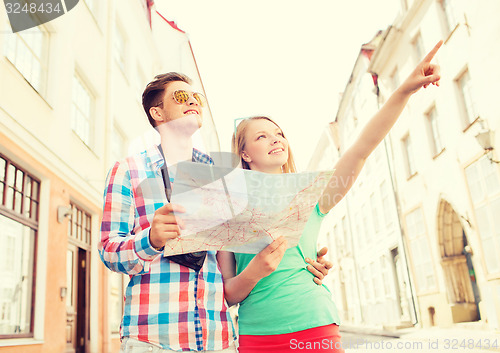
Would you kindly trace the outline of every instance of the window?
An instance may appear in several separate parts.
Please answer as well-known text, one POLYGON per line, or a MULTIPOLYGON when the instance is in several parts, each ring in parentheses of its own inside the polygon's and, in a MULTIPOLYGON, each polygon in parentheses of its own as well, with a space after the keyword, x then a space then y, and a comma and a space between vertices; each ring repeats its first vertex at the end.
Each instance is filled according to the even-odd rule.
POLYGON ((383 146, 382 144, 379 144, 375 149, 373 153, 374 159, 374 163, 376 166, 380 166, 379 165, 382 160, 382 158, 383 150, 382 152, 383 146))
POLYGON ((387 184, 387 183, 384 179, 380 185, 380 191, 382 206, 384 217, 385 226, 389 226, 392 223, 391 210, 389 195, 387 184))
POLYGON ((148 82, 143 71, 140 67, 141 66, 137 66, 137 72, 135 82, 135 93, 138 100, 142 105, 142 95, 148 82))
POLYGON ((351 106, 349 106, 345 114, 345 117, 346 121, 344 127, 345 125, 345 135, 349 137, 350 138, 355 130, 357 125, 357 118, 355 117, 351 106))
POLYGON ((45 81, 47 60, 46 55, 46 49, 48 45, 48 37, 42 26, 38 26, 27 30, 14 33, 7 33, 2 36, 5 38, 5 56, 17 69, 38 93, 44 94, 44 87, 45 81))
POLYGON ((371 262, 370 265, 372 284, 375 300, 376 300, 380 299, 381 295, 381 285, 380 274, 378 270, 376 262, 371 262))
POLYGON ((119 128, 115 125, 115 126, 112 133, 112 144, 111 149, 113 162, 119 160, 123 158, 125 153, 125 149, 126 141, 124 137, 119 128))
POLYGON ((353 113, 354 116, 358 116, 360 111, 361 111, 360 106, 360 98, 359 85, 356 85, 355 90, 352 95, 352 105, 351 105, 353 113))
POLYGON ((424 55, 424 48, 421 36, 419 32, 414 38, 412 42, 412 50, 414 63, 417 64, 423 59, 424 55))
POLYGON ((126 44, 125 36, 122 30, 118 27, 117 26, 115 31, 114 50, 114 57, 117 64, 119 66, 123 73, 125 73, 125 48, 126 44))
POLYGON ((368 268, 365 266, 364 265, 361 269, 361 274, 362 284, 364 291, 365 302, 370 300, 372 297, 372 290, 371 292, 369 277, 368 272, 368 268))
POLYGON ((78 243, 87 245, 91 245, 91 215, 86 212, 74 204, 70 202, 71 214, 68 224, 68 236, 74 240, 78 243))
POLYGON ((497 164, 491 163, 485 156, 477 162, 466 168, 466 176, 468 185, 476 216, 477 225, 482 245, 484 260, 489 273, 495 273, 500 272, 500 259, 497 257, 500 252, 500 220, 498 216, 500 213, 500 177, 497 164))
POLYGON ((370 195, 370 206, 372 214, 372 218, 374 229, 375 232, 378 233, 380 229, 379 217, 378 212, 378 206, 376 202, 375 192, 370 195))
POLYGON ((380 257, 380 267, 382 275, 382 279, 384 291, 384 295, 386 296, 391 295, 391 281, 388 263, 387 257, 384 255, 380 257))
POLYGON ((364 232, 364 238, 366 242, 367 243, 371 242, 371 238, 369 233, 368 218, 368 212, 367 205, 365 204, 363 204, 362 209, 362 220, 364 232))
POLYGON ((394 91, 399 87, 400 83, 398 69, 396 66, 390 77, 390 83, 392 91, 394 91))
POLYGON ((436 108, 432 107, 426 114, 426 120, 430 137, 431 147, 431 152, 433 156, 437 155, 443 150, 443 146, 440 135, 438 125, 437 115, 436 108))
POLYGON ((406 135, 407 136, 402 139, 404 158, 405 158, 408 177, 410 177, 416 174, 416 170, 413 151, 410 136, 406 135))
POLYGON ((40 182, 31 175, 8 160, 0 154, 0 269, 2 276, 0 283, 0 338, 33 337, 33 320, 35 291, 34 280, 36 240, 38 225, 39 196, 40 182))
POLYGON ((347 217, 343 216, 341 222, 343 231, 344 243, 344 244, 347 254, 350 254, 352 251, 351 247, 351 243, 349 234, 347 226, 346 218, 347 217))
POLYGON ((75 74, 73 78, 72 110, 71 125, 72 130, 74 131, 87 146, 91 147, 91 136, 92 120, 94 100, 89 90, 78 76, 75 74))
POLYGON ((371 173, 371 160, 372 160, 369 156, 365 161, 364 168, 366 175, 372 174, 371 173))
MULTIPOLYGON (((328 253, 327 257, 331 260, 329 261, 336 261, 334 251, 334 234, 332 234, 329 232, 326 233, 326 238, 328 249, 328 253)), ((319 243, 318 246, 320 246, 319 243)))
POLYGON ((441 0, 441 4, 445 17, 446 30, 447 28, 448 33, 445 34, 448 34, 453 31, 456 27, 458 23, 458 17, 456 13, 456 9, 453 6, 453 1, 451 0, 441 0))
POLYGON ((456 81, 462 105, 463 111, 462 115, 466 126, 472 123, 478 116, 478 114, 474 97, 471 78, 468 70, 466 70, 456 81))
POLYGON ((432 260, 430 253, 430 248, 428 244, 423 215, 421 208, 417 208, 406 216, 407 233, 411 252, 414 273, 416 277, 417 287, 420 291, 428 290, 435 288, 435 278, 432 260))
POLYGON ((366 240, 365 239, 363 233, 361 218, 360 212, 357 212, 355 216, 356 231, 356 235, 355 236, 357 239, 357 243, 359 244, 360 248, 363 248, 365 245, 366 240))
MULTIPOLYGON (((342 258, 341 253, 341 248, 339 245, 339 237, 338 226, 336 225, 334 225, 333 230, 333 236, 335 247, 335 251, 336 259, 339 260, 342 258)), ((333 252, 332 253, 333 255, 333 252)))

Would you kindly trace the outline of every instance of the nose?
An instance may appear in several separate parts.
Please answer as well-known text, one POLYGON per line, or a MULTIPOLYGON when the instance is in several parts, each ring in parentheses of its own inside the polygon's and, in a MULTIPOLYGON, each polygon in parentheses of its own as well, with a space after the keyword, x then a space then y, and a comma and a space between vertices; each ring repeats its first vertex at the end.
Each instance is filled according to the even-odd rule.
POLYGON ((273 145, 279 142, 281 142, 280 135, 275 135, 274 137, 273 135, 272 143, 273 145))
POLYGON ((196 104, 194 105, 199 105, 199 103, 197 99, 196 98, 195 99, 193 94, 190 94, 188 99, 186 103, 189 105, 196 104))

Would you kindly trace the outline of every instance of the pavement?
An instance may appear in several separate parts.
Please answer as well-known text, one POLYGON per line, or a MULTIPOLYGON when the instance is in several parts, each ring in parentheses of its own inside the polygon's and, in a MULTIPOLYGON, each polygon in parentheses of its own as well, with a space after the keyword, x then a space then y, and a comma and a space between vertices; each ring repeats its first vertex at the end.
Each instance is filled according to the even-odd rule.
POLYGON ((449 328, 440 328, 436 327, 428 328, 412 328, 397 330, 387 330, 370 327, 360 327, 345 325, 341 325, 341 333, 343 345, 346 353, 354 353, 369 352, 374 353, 403 352, 408 352, 453 353, 458 352, 485 353, 500 352, 500 331, 485 329, 480 326, 464 326, 459 324, 449 328))

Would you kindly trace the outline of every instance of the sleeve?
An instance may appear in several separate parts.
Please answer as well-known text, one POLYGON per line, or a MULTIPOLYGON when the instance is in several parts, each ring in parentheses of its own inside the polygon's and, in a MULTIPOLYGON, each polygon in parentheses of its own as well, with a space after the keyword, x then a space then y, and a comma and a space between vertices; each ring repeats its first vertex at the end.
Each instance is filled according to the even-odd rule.
POLYGON ((108 174, 104 194, 104 204, 100 235, 100 241, 98 246, 100 257, 103 262, 110 270, 121 273, 130 275, 143 274, 149 272, 149 264, 155 257, 162 253, 155 250, 150 243, 149 238, 149 227, 137 233, 134 232, 135 212, 135 206, 132 187, 129 170, 126 162, 117 162, 112 168, 108 174))
POLYGON ((319 208, 319 204, 318 202, 315 206, 315 210, 316 214, 320 217, 325 217, 328 213, 329 215, 329 211, 326 213, 322 213, 320 209, 319 208))

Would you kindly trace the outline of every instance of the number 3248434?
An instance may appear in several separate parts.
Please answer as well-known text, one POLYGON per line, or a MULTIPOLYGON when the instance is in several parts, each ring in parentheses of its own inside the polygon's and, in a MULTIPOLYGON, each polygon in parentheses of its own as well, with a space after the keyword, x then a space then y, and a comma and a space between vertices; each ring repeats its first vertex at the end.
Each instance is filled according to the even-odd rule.
POLYGON ((12 13, 16 14, 25 13, 37 14, 44 13, 50 14, 51 13, 57 13, 64 12, 59 3, 55 4, 55 7, 52 3, 48 2, 46 3, 43 2, 39 3, 32 3, 23 5, 19 3, 6 3, 6 9, 8 14, 12 13))

